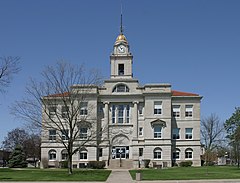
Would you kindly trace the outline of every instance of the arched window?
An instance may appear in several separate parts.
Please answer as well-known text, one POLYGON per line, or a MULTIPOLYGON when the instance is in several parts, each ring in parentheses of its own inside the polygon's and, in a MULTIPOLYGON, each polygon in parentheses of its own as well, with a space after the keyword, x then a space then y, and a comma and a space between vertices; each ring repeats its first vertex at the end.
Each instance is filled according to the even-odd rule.
POLYGON ((173 160, 180 159, 180 150, 179 149, 175 149, 173 152, 173 160))
POLYGON ((62 149, 61 156, 62 161, 63 160, 67 160, 68 158, 68 153, 66 149, 64 149, 63 151, 62 149))
POLYGON ((113 92, 129 92, 129 89, 127 85, 123 84, 119 84, 115 86, 113 90, 113 92))
POLYGON ((193 150, 190 148, 189 148, 185 150, 185 159, 192 159, 193 155, 193 150))
POLYGON ((56 160, 56 150, 50 150, 48 154, 49 154, 49 160, 56 160))
POLYGON ((155 148, 153 152, 154 156, 154 159, 161 159, 162 157, 162 149, 160 148, 155 148))

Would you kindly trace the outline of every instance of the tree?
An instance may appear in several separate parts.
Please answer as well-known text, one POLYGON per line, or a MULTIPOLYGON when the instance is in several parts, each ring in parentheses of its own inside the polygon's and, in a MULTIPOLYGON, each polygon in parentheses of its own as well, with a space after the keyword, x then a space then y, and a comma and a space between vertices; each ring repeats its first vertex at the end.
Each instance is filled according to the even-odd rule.
POLYGON ((8 56, 10 57, 0 57, 0 92, 5 92, 5 88, 8 87, 12 80, 14 74, 16 74, 20 71, 19 62, 20 58, 18 57, 14 57, 8 56))
POLYGON ((3 148, 8 151, 12 151, 18 146, 23 147, 25 143, 28 138, 29 135, 28 134, 24 129, 17 128, 15 129, 11 130, 13 131, 8 132, 7 136, 5 137, 3 143, 2 141, 3 145, 3 148))
POLYGON ((41 139, 39 134, 30 134, 24 143, 23 149, 26 155, 26 157, 31 158, 32 158, 35 167, 38 165, 36 164, 38 160, 39 160, 41 155, 40 156, 41 148, 41 139))
POLYGON ((14 150, 10 155, 10 159, 8 164, 10 168, 23 168, 27 167, 26 157, 21 147, 20 146, 16 146, 14 150))
MULTIPOLYGON (((40 159, 40 148, 41 142, 40 135, 38 134, 30 134, 26 131, 25 130, 20 128, 16 128, 9 132, 8 133, 3 142, 2 141, 3 147, 4 150, 11 152, 17 147, 21 147, 27 158, 33 158, 34 162, 36 163, 36 160, 39 159, 40 159)), ((36 165, 35 163, 35 167, 36 165)))
POLYGON ((230 145, 233 147, 233 151, 236 162, 237 160, 238 167, 239 169, 240 161, 240 107, 236 107, 235 110, 235 111, 229 119, 227 119, 224 125, 225 125, 225 128, 228 134, 227 137, 228 137, 230 141, 230 145))
POLYGON ((201 124, 201 131, 200 129, 202 140, 206 150, 210 150, 211 151, 217 147, 219 146, 219 145, 223 140, 224 124, 220 121, 219 117, 215 114, 211 114, 210 116, 202 119, 201 124))
POLYGON ((97 114, 96 103, 92 102, 87 103, 90 96, 95 96, 94 91, 96 91, 97 86, 101 84, 102 80, 98 72, 94 71, 87 73, 83 65, 79 66, 74 66, 65 62, 59 62, 53 66, 47 66, 42 73, 42 81, 37 81, 32 79, 30 83, 26 88, 27 97, 21 101, 16 102, 12 110, 14 114, 25 119, 34 124, 42 126, 43 134, 42 141, 49 141, 46 137, 51 132, 56 133, 52 140, 61 143, 67 151, 68 157, 68 170, 69 174, 72 174, 72 155, 81 150, 87 145, 93 145, 97 146, 97 139, 105 129, 99 127, 100 123, 97 122, 97 117, 93 114, 97 114), (81 134, 82 127, 88 130, 88 134, 81 134))

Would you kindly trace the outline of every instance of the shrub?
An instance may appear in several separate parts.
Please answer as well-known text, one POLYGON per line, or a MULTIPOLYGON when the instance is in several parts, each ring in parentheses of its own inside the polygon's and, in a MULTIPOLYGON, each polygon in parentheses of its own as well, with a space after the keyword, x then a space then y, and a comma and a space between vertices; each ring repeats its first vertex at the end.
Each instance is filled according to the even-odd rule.
POLYGON ((189 167, 193 164, 192 161, 184 161, 179 163, 180 167, 189 167))
POLYGON ((48 159, 46 158, 42 158, 41 162, 42 166, 44 169, 48 168, 48 159))
POLYGON ((178 165, 178 163, 174 162, 172 164, 173 167, 177 167, 178 165))
POLYGON ((59 163, 59 167, 62 168, 68 168, 68 161, 60 161, 59 163))
POLYGON ((207 166, 214 166, 216 164, 212 161, 209 161, 204 164, 207 166))
POLYGON ((57 168, 59 168, 59 161, 55 161, 54 163, 54 167, 57 168))
POLYGON ((149 168, 150 159, 145 159, 144 162, 144 166, 145 168, 149 168))
POLYGON ((88 163, 88 167, 94 169, 103 169, 104 168, 106 164, 105 165, 105 161, 89 161, 88 163))

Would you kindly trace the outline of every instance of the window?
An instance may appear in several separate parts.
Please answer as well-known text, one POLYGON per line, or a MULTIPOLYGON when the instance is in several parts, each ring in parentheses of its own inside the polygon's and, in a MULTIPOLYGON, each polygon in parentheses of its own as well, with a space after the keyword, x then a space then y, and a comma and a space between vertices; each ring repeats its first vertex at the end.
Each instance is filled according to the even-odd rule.
POLYGON ((173 153, 173 160, 180 159, 180 150, 179 149, 175 149, 175 151, 173 153))
POLYGON ((50 150, 48 154, 49 154, 49 160, 56 160, 56 150, 50 150))
POLYGON ((62 118, 67 118, 68 117, 69 107, 67 106, 62 106, 62 118))
POLYGON ((173 117, 180 117, 180 105, 174 105, 173 108, 173 117))
POLYGON ((98 136, 97 137, 101 140, 102 139, 103 129, 104 128, 100 128, 100 130, 98 132, 98 136))
POLYGON ((114 104, 112 107, 112 123, 116 123, 115 119, 116 115, 116 106, 114 104))
POLYGON ((118 84, 118 85, 114 87, 113 92, 129 92, 129 89, 127 85, 123 84, 118 84))
POLYGON ((87 158, 87 151, 83 150, 85 151, 81 151, 80 154, 80 160, 86 160, 87 158))
POLYGON ((193 105, 186 105, 185 108, 185 117, 192 117, 193 115, 193 105))
POLYGON ((65 130, 61 130, 62 136, 61 135, 62 140, 68 140, 69 130, 67 129, 63 129, 65 130))
POLYGON ((139 127, 139 136, 143 136, 143 127, 139 127))
POLYGON ((56 140, 56 130, 52 130, 54 129, 50 130, 49 131, 49 140, 56 140))
POLYGON ((185 159, 192 159, 193 155, 193 150, 189 148, 187 150, 186 148, 185 155, 185 159))
POLYGON ((54 117, 56 114, 56 109, 58 109, 54 106, 52 106, 48 108, 49 112, 49 116, 52 117, 54 117))
POLYGON ((102 157, 103 152, 103 148, 99 148, 98 151, 99 151, 98 154, 99 152, 99 157, 102 157))
POLYGON ((119 64, 118 67, 118 75, 124 75, 124 64, 119 64))
POLYGON ((101 104, 99 104, 98 109, 99 116, 100 114, 101 116, 104 115, 104 106, 101 104))
POLYGON ((130 106, 128 105, 126 105, 126 123, 129 123, 130 121, 130 106))
POLYGON ((159 148, 155 148, 154 151, 154 159, 161 159, 162 154, 162 150, 159 148))
POLYGON ((162 102, 158 101, 159 102, 154 102, 154 114, 162 114, 162 102))
POLYGON ((88 113, 87 107, 88 103, 86 102, 82 102, 80 105, 80 115, 87 115, 88 113))
POLYGON ((87 139, 87 130, 89 130, 85 127, 81 127, 80 130, 80 139, 87 139))
POLYGON ((124 115, 124 106, 123 105, 119 105, 118 108, 118 123, 123 123, 124 115))
POLYGON ((172 134, 172 138, 175 139, 180 139, 180 134, 179 136, 180 132, 179 134, 180 130, 179 128, 173 128, 172 134))
POLYGON ((61 159, 63 160, 67 160, 68 158, 68 154, 66 149, 64 150, 62 150, 61 155, 61 159))
POLYGON ((186 128, 185 131, 185 139, 192 139, 192 133, 193 129, 191 128, 186 128))
POLYGON ((126 123, 130 123, 130 105, 120 104, 122 105, 112 105, 111 111, 112 113, 112 123, 117 123, 121 124, 126 123))
POLYGON ((139 148, 139 157, 143 156, 143 148, 139 148))
POLYGON ((143 115, 143 104, 141 104, 143 103, 139 104, 138 109, 139 115, 143 115))
POLYGON ((162 134, 162 127, 160 125, 156 125, 155 127, 154 125, 154 138, 161 138, 162 134))

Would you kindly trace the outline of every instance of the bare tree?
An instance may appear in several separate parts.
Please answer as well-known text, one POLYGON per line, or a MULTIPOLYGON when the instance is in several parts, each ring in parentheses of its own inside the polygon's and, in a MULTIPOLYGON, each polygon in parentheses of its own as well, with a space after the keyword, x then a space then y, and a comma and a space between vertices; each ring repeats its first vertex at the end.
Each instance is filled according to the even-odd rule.
POLYGON ((97 121, 97 104, 96 100, 88 101, 92 98, 96 99, 97 95, 97 86, 101 84, 102 80, 99 73, 96 71, 86 72, 83 65, 79 66, 74 66, 64 62, 59 62, 54 66, 48 66, 42 73, 42 81, 38 82, 33 79, 27 87, 27 97, 21 101, 18 101, 12 108, 12 112, 16 115, 25 119, 36 125, 42 126, 42 143, 52 140, 61 143, 67 151, 68 155, 68 168, 69 174, 72 174, 72 155, 89 145, 93 145, 97 146, 97 140, 98 138, 104 130, 97 121), (50 137, 50 133, 56 134, 56 136, 50 137))
POLYGON ((16 74, 20 71, 19 62, 20 58, 18 57, 14 57, 8 56, 10 57, 0 57, 0 83, 1 89, 0 87, 0 92, 5 92, 5 88, 8 87, 12 80, 14 74, 16 74))
POLYGON ((204 144, 206 149, 211 151, 211 150, 215 149, 218 145, 222 143, 223 139, 224 125, 216 114, 211 114, 210 116, 202 119, 201 124, 201 134, 202 140, 204 144))
POLYGON ((16 146, 20 146, 23 147, 24 145, 24 144, 28 138, 29 135, 28 134, 24 129, 17 128, 12 130, 11 130, 4 139, 3 143, 2 141, 3 147, 4 149, 8 151, 12 151, 14 150, 16 146))

